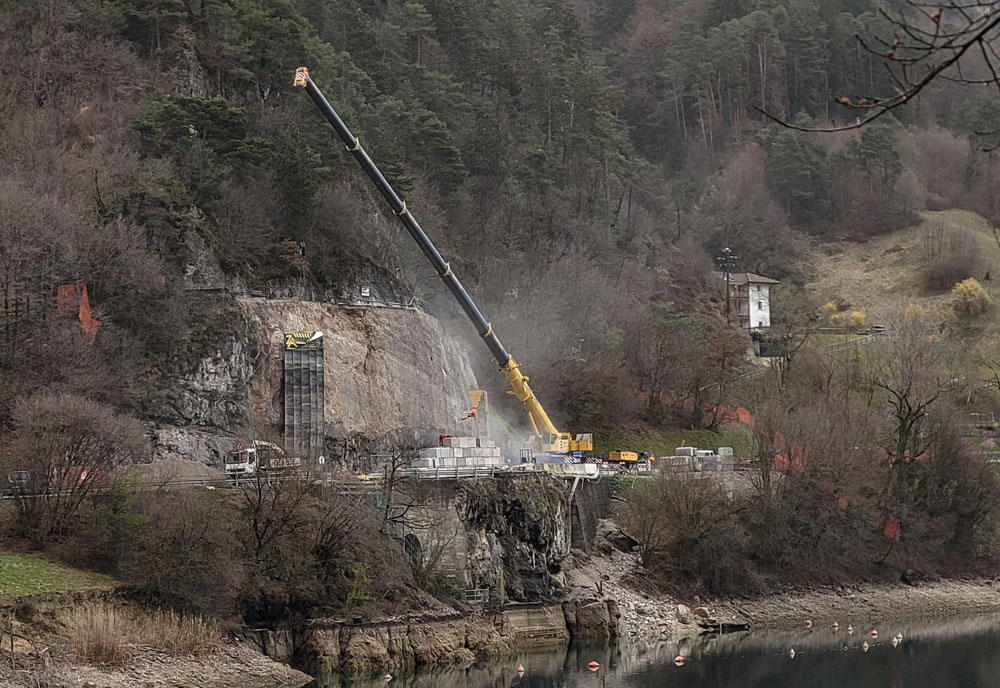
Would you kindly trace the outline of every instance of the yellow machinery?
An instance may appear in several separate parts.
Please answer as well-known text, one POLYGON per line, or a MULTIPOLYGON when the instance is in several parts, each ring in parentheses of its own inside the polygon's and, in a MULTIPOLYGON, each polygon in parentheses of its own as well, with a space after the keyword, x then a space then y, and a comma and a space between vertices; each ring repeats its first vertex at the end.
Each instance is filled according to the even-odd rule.
POLYGON ((495 333, 452 270, 409 211, 406 204, 398 195, 365 151, 358 138, 349 129, 310 77, 308 69, 303 66, 296 71, 294 86, 304 88, 365 172, 391 206, 392 210, 425 255, 472 322, 511 386, 511 392, 525 407, 539 448, 543 451, 563 453, 592 451, 592 434, 573 434, 558 431, 529 386, 529 378, 521 372, 519 365, 500 342, 495 333))
POLYGON ((609 453, 609 463, 618 463, 627 465, 636 464, 639 459, 638 453, 631 451, 613 451, 609 453))

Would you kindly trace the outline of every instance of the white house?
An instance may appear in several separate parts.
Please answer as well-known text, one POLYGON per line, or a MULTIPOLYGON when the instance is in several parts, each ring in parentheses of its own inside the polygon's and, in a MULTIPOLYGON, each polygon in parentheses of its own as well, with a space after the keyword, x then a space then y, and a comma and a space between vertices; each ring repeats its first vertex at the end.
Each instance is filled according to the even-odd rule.
MULTIPOLYGON (((757 330, 767 328, 771 325, 770 310, 770 298, 769 291, 772 285, 778 284, 779 281, 748 272, 729 273, 729 304, 730 312, 737 318, 740 328, 751 330, 757 330)), ((725 279, 721 273, 717 273, 720 279, 725 279)))

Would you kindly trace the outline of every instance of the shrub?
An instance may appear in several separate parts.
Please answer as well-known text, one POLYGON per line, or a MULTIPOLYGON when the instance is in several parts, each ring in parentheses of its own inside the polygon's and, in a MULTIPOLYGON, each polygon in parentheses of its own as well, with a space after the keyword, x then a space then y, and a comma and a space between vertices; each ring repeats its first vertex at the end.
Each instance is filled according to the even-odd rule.
POLYGON ((74 652, 81 659, 100 665, 121 665, 130 658, 132 649, 137 646, 153 647, 172 655, 191 655, 210 651, 219 645, 222 631, 217 623, 200 616, 185 616, 172 611, 155 610, 151 611, 132 610, 104 602, 71 607, 65 614, 64 620, 74 652))
POLYGON ((921 279, 924 290, 931 293, 944 291, 958 282, 982 271, 983 267, 983 258, 977 238, 973 233, 939 225, 932 225, 926 229, 923 241, 923 256, 925 263, 921 273, 921 279))
POLYGON ((987 309, 991 302, 990 296, 977 280, 973 278, 968 278, 958 283, 953 287, 949 304, 953 311, 959 316, 973 316, 981 313, 987 309))
POLYGON ((106 605, 89 605, 71 608, 67 613, 65 620, 72 647, 78 658, 93 664, 104 665, 120 665, 125 663, 130 657, 121 627, 120 612, 116 609, 106 605))

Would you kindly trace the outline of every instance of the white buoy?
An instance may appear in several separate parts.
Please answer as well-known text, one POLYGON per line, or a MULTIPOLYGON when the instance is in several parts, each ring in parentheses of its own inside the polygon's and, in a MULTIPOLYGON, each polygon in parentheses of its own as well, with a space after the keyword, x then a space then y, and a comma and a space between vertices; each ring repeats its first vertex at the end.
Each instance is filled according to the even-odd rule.
POLYGON ((796 654, 794 648, 790 648, 792 649, 789 649, 789 657, 793 659, 795 659, 794 658, 796 654))

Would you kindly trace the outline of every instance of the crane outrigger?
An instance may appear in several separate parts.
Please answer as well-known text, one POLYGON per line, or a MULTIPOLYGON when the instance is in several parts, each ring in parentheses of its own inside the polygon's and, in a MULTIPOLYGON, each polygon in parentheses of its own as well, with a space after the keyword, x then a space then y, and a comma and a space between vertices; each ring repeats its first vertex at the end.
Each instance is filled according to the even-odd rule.
POLYGON ((390 205, 391 209, 420 248, 448 289, 455 297, 485 343, 511 387, 511 392, 525 406, 535 437, 537 446, 543 451, 561 453, 592 451, 592 435, 588 433, 575 435, 557 429, 529 386, 529 377, 523 374, 518 363, 502 344, 488 322, 445 260, 410 212, 406 205, 365 151, 358 137, 353 134, 310 77, 308 68, 302 67, 295 72, 294 86, 304 88, 364 171, 390 205))

